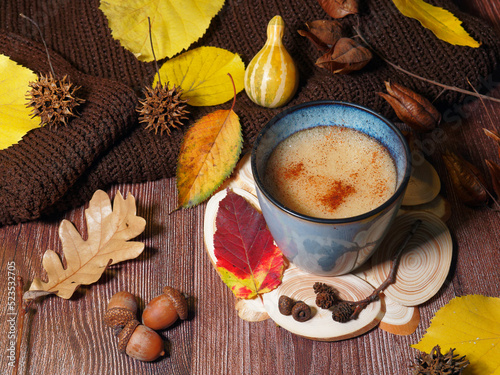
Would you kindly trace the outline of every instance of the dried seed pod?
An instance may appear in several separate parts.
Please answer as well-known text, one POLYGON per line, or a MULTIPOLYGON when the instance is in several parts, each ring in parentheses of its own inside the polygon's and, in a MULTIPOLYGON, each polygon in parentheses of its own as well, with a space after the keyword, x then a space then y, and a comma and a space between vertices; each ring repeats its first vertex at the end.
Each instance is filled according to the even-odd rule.
POLYGON ((146 123, 146 129, 154 130, 156 135, 159 129, 162 135, 164 131, 170 136, 172 128, 178 128, 183 124, 183 120, 188 119, 188 111, 186 107, 187 100, 182 99, 181 95, 183 91, 180 87, 174 85, 170 90, 168 84, 164 86, 157 82, 155 88, 145 87, 144 93, 145 99, 139 100, 139 104, 137 111, 139 114, 139 123, 146 123))
POLYGON ((333 18, 339 19, 344 17, 350 14, 358 14, 358 0, 338 0, 334 1, 324 0, 318 0, 318 2, 325 12, 333 18))
POLYGON ((337 322, 341 323, 345 323, 352 319, 351 318, 351 317, 354 312, 354 306, 350 303, 344 301, 334 305, 332 313, 332 319, 337 322))
POLYGON ((317 294, 315 302, 317 306, 323 309, 328 309, 334 305, 337 301, 335 294, 326 292, 321 292, 317 294))
POLYGON ((292 309, 292 315, 295 320, 300 322, 304 322, 310 319, 311 315, 311 310, 309 305, 302 301, 297 301, 299 302, 296 302, 292 309))
POLYGON ((378 92, 377 94, 386 99, 396 113, 399 119, 400 119, 415 130, 424 132, 432 130, 440 123, 441 115, 429 100, 418 94, 408 88, 396 83, 385 82, 386 89, 388 94, 378 92))
POLYGON ((362 69, 372 58, 372 54, 369 49, 359 44, 351 38, 340 38, 338 42, 321 57, 316 61, 316 65, 331 71, 333 74, 347 74, 362 69))
POLYGON ((470 206, 477 206, 485 204, 489 198, 485 187, 485 179, 482 173, 473 165, 461 157, 447 150, 442 157, 449 174, 457 195, 461 201, 470 206))
POLYGON ((79 98, 76 94, 80 87, 75 85, 70 82, 68 76, 65 75, 62 79, 56 78, 50 73, 47 75, 40 74, 37 81, 29 83, 30 90, 28 94, 29 101, 28 106, 32 107, 32 113, 33 117, 40 116, 40 125, 43 126, 47 125, 57 127, 62 125, 66 125, 71 118, 77 116, 76 112, 76 108, 86 100, 79 98))
POLYGON ((292 314, 292 310, 294 305, 295 305, 295 301, 289 297, 285 295, 281 295, 279 299, 278 304, 279 310, 281 314, 288 316, 292 314))
POLYGON ((469 360, 465 360, 465 356, 460 357, 456 354, 454 354, 454 349, 450 349, 447 353, 443 355, 439 345, 436 345, 429 354, 422 353, 417 357, 415 359, 415 363, 410 366, 414 375, 425 374, 461 374, 463 370, 469 365, 469 360))
POLYGON ((333 294, 335 293, 335 289, 331 286, 327 284, 319 282, 315 282, 313 286, 313 289, 316 294, 323 293, 321 292, 333 293, 333 294))
POLYGON ((492 161, 490 160, 486 160, 486 164, 487 164, 492 181, 493 188, 498 198, 500 198, 500 166, 492 161))
POLYGON ((341 23, 335 20, 317 20, 305 23, 308 30, 298 30, 298 33, 302 36, 306 37, 320 50, 325 52, 333 46, 342 36, 342 27, 341 23))

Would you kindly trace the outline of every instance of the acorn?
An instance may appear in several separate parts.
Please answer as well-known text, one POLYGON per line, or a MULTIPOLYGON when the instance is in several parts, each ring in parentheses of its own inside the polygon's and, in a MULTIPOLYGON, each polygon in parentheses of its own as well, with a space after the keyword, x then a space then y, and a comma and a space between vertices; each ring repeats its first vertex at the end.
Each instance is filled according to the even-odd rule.
POLYGON ((165 354, 165 345, 163 339, 152 329, 141 324, 136 320, 132 320, 127 323, 118 336, 118 348, 121 353, 124 353, 133 358, 142 361, 148 362, 153 361, 165 354))
POLYGON ((109 327, 114 328, 119 328, 124 326, 130 321, 136 319, 136 316, 138 307, 136 297, 131 293, 126 291, 122 291, 117 293, 112 296, 108 303, 107 309, 103 319, 105 324, 109 327))
POLYGON ((187 299, 177 290, 168 286, 163 289, 163 294, 160 295, 151 300, 146 306, 142 315, 142 320, 143 324, 155 330, 162 330, 170 326, 177 321, 177 319, 185 320, 188 315, 187 299))

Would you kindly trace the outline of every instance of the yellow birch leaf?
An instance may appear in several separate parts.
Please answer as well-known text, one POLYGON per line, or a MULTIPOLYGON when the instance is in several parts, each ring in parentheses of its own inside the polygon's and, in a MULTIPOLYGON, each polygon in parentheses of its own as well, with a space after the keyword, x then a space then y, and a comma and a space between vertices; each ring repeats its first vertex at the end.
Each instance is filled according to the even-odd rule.
POLYGON ((37 80, 36 74, 29 69, 17 64, 5 55, 0 54, 0 150, 15 144, 30 130, 39 127, 39 120, 31 118, 31 109, 27 107, 27 103, 26 95, 29 89, 28 83, 37 80))
POLYGON ((150 44, 148 17, 150 16, 153 47, 158 61, 166 57, 171 57, 187 48, 204 34, 208 28, 211 20, 219 11, 222 7, 224 0, 133 0, 126 1, 120 0, 102 0, 99 7, 107 17, 112 36, 141 61, 153 61, 154 59, 150 44))
POLYGON ((431 5, 421 0, 392 0, 395 5, 403 15, 417 20, 426 28, 430 30, 440 39, 454 45, 468 46, 476 48, 481 45, 467 33, 461 25, 463 23, 450 12, 442 8, 431 5))
POLYGON ((439 345, 445 353, 451 348, 456 348, 455 353, 461 356, 465 355, 471 364, 464 370, 463 374, 500 374, 500 298, 488 297, 480 295, 469 295, 461 297, 457 297, 453 299, 436 313, 426 333, 419 343, 411 346, 423 352, 429 353, 435 345, 439 345))
POLYGON ((29 291, 22 298, 31 299, 50 293, 54 293, 68 300, 80 285, 88 285, 97 281, 105 270, 107 266, 113 264, 138 257, 144 249, 144 243, 129 241, 144 231, 146 222, 142 217, 136 216, 135 198, 129 194, 125 200, 119 192, 115 196, 113 208, 108 196, 104 191, 98 190, 94 194, 85 213, 87 225, 88 238, 84 240, 72 223, 66 220, 62 221, 59 228, 59 234, 66 263, 65 268, 58 254, 51 250, 47 250, 43 257, 42 264, 47 273, 48 282, 44 282, 37 278, 34 279, 29 291))
MULTIPOLYGON (((227 73, 232 75, 237 93, 243 90, 245 70, 244 64, 239 55, 230 52, 224 49, 213 47, 200 47, 184 53, 177 57, 170 60, 163 64, 159 70, 162 83, 169 83, 169 88, 173 85, 180 86, 183 90, 181 98, 188 100, 188 104, 194 106, 209 106, 221 104, 231 99, 234 94, 234 89, 229 79, 227 79, 227 73)), ((156 74, 153 86, 154 88, 158 79, 156 74)))
POLYGON ((181 147, 178 161, 177 174, 178 201, 179 207, 187 208, 192 207, 202 202, 210 196, 231 173, 237 162, 241 151, 242 143, 241 127, 238 117, 233 109, 227 110, 218 110, 205 116, 196 122, 186 133, 181 147))

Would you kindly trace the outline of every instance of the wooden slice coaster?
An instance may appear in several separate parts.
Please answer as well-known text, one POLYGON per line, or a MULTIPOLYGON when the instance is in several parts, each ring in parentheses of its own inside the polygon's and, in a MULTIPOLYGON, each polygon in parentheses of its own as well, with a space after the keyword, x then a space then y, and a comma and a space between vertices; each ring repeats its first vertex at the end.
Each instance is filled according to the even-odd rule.
POLYGON ((386 312, 382 320, 379 325, 381 329, 393 334, 400 335, 408 335, 414 333, 420 322, 420 315, 418 307, 408 307, 400 304, 385 296, 384 300, 386 308, 386 312))
POLYGON ((384 314, 383 302, 379 301, 372 303, 360 313, 358 318, 345 323, 339 323, 333 320, 331 311, 319 308, 315 303, 316 296, 313 289, 314 282, 323 282, 337 289, 341 298, 353 301, 360 300, 371 294, 374 288, 363 280, 351 274, 342 276, 330 277, 316 276, 302 271, 292 265, 285 272, 282 283, 277 289, 263 295, 264 306, 270 317, 281 327, 295 334, 309 339, 321 341, 337 341, 352 338, 365 333, 378 325, 384 314), (278 308, 278 300, 281 295, 285 295, 297 301, 303 301, 312 308, 312 317, 308 321, 298 322, 291 316, 282 315, 278 308))
POLYGON ((448 200, 447 200, 441 195, 439 195, 430 202, 424 204, 411 206, 402 206, 401 209, 402 212, 415 211, 423 211, 431 213, 435 215, 445 222, 451 217, 451 206, 448 200))
POLYGON ((397 217, 384 240, 371 259, 371 268, 364 271, 367 281, 374 286, 379 286, 387 277, 390 271, 391 264, 390 260, 394 252, 407 235, 414 222, 418 219, 422 220, 422 223, 404 250, 397 272, 396 282, 390 285, 384 292, 387 297, 405 306, 415 306, 423 303, 436 294, 444 282, 448 274, 453 254, 453 246, 450 233, 444 222, 434 215, 426 212, 417 211, 405 213, 397 217))
POLYGON ((402 204, 409 206, 424 204, 430 202, 439 194, 441 187, 441 183, 438 174, 432 165, 424 159, 422 164, 412 168, 412 172, 410 178, 407 189, 403 198, 402 204))

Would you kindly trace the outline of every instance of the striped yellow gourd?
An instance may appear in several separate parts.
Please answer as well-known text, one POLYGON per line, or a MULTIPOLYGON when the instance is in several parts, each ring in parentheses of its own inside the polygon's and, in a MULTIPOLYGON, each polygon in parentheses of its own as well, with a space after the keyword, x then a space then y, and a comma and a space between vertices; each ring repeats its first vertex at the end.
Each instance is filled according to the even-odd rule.
POLYGON ((250 99, 255 103, 263 107, 274 108, 284 105, 292 98, 296 91, 298 86, 298 71, 292 58, 282 43, 282 38, 284 33, 285 25, 281 16, 277 15, 270 20, 267 29, 267 40, 263 48, 256 54, 247 67, 245 74, 245 90, 250 99))

